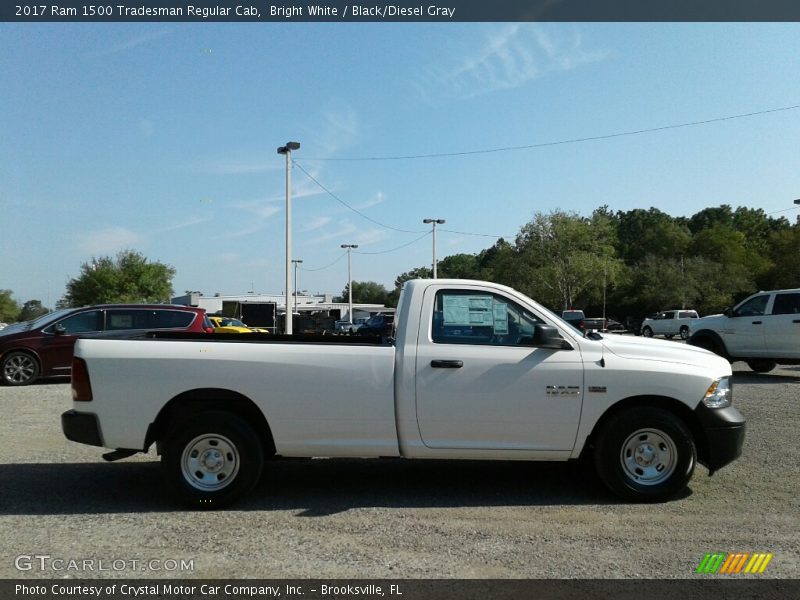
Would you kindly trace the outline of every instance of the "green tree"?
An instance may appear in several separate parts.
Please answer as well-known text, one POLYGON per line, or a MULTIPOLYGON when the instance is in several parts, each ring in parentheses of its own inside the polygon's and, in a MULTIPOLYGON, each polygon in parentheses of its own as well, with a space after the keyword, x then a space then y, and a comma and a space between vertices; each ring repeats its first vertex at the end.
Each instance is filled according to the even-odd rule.
POLYGON ((768 239, 768 251, 772 262, 772 266, 759 282, 762 289, 773 289, 800 288, 800 220, 799 222, 789 229, 783 229, 772 232, 768 239))
POLYGON ((23 321, 32 320, 49 312, 49 308, 43 307, 41 301, 33 299, 25 302, 19 314, 18 320, 23 321))
POLYGON ((432 270, 428 267, 422 266, 401 274, 395 280, 395 286, 393 290, 387 294, 386 307, 397 307, 397 306, 402 288, 405 282, 414 279, 426 279, 432 277, 432 270))
POLYGON ((523 226, 517 240, 517 250, 519 258, 514 281, 509 283, 521 291, 554 308, 567 308, 589 303, 601 297, 604 285, 613 284, 622 269, 622 263, 616 258, 615 241, 615 230, 611 218, 602 211, 595 211, 591 218, 585 218, 573 213, 555 211, 548 214, 537 213, 531 221, 523 226))
POLYGON ((13 298, 13 292, 10 290, 4 289, 0 291, 0 321, 5 322, 13 322, 17 320, 20 312, 20 306, 13 298))
POLYGON ((115 259, 108 257, 94 258, 90 261, 81 265, 81 274, 67 283, 67 291, 63 300, 65 304, 71 307, 105 303, 153 303, 168 302, 172 294, 172 280, 175 274, 175 268, 158 262, 150 262, 141 254, 131 249, 119 253, 115 259))
MULTIPOLYGON (((371 281, 364 282, 352 281, 353 297, 353 303, 376 304, 385 304, 389 293, 387 289, 381 284, 371 281)), ((349 298, 349 289, 346 285, 341 296, 334 299, 337 302, 347 302, 349 298)))
POLYGON ((617 222, 618 250, 619 256, 629 264, 634 264, 649 255, 668 258, 684 256, 691 241, 691 234, 687 227, 681 224, 677 220, 655 208, 649 210, 637 209, 617 213, 617 222))

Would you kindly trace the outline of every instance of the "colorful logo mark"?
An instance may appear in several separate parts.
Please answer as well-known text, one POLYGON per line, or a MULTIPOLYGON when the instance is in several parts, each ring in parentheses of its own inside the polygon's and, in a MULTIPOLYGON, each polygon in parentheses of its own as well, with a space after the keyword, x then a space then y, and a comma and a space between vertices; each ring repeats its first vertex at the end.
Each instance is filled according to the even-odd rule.
POLYGON ((718 552, 716 553, 707 553, 697 568, 696 573, 701 574, 738 574, 742 573, 753 574, 759 574, 764 572, 774 555, 771 553, 728 553, 718 552))

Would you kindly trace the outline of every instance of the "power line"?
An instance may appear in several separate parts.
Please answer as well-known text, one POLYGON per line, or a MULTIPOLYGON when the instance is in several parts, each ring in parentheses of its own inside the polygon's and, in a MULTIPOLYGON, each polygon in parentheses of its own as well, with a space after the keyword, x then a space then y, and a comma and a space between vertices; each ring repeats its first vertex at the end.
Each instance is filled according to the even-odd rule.
POLYGON ((500 238, 507 239, 516 237, 515 235, 507 236, 509 235, 488 234, 467 232, 457 231, 443 228, 439 228, 439 231, 462 235, 475 236, 493 238, 500 238))
POLYGON ((346 256, 346 253, 342 253, 339 257, 332 262, 325 266, 317 268, 310 269, 308 268, 298 267, 301 271, 312 272, 320 271, 329 268, 340 261, 346 256))
POLYGON ((309 173, 295 160, 293 164, 299 168, 305 175, 315 183, 324 191, 342 205, 369 221, 384 228, 404 233, 422 233, 419 231, 406 230, 382 223, 370 217, 346 203, 327 188, 309 173))
POLYGON ((411 245, 417 242, 430 235, 432 232, 428 231, 421 236, 407 243, 392 249, 382 251, 370 252, 363 252, 354 251, 354 253, 364 255, 376 255, 390 253, 401 249, 411 245))
POLYGON ((313 158, 305 157, 304 160, 325 161, 374 161, 407 160, 433 158, 453 157, 515 151, 602 140, 689 127, 744 118, 758 116, 773 113, 798 109, 800 105, 789 106, 715 118, 651 128, 621 132, 603 135, 583 137, 564 140, 524 145, 453 152, 374 157, 313 158))

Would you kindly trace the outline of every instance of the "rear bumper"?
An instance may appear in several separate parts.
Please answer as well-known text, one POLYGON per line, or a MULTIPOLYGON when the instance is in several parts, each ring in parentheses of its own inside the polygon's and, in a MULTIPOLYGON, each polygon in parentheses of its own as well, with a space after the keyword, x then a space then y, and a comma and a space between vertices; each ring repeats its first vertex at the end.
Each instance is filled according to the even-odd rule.
POLYGON ((746 428, 745 419, 738 410, 732 407, 721 409, 711 409, 701 403, 695 411, 703 429, 707 442, 705 456, 701 456, 701 462, 709 469, 710 474, 736 460, 741 454, 744 441, 746 428))
POLYGON ((63 413, 61 417, 62 430, 66 438, 72 441, 88 445, 103 447, 103 443, 99 425, 96 415, 89 413, 81 413, 74 410, 70 410, 63 413))

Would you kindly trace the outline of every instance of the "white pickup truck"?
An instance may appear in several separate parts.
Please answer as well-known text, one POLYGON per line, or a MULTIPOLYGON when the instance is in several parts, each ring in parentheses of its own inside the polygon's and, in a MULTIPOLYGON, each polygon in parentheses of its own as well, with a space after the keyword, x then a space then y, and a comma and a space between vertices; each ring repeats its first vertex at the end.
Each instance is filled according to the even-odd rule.
POLYGON ((712 473, 740 456, 744 435, 744 418, 731 404, 731 367, 727 361, 703 349, 639 338, 580 333, 545 308, 512 289, 491 283, 460 280, 415 280, 406 283, 399 302, 393 340, 323 336, 316 339, 289 336, 174 334, 139 340, 80 340, 76 346, 72 374, 73 408, 62 415, 62 429, 69 440, 114 449, 104 457, 112 461, 157 446, 168 485, 181 501, 197 508, 214 508, 232 503, 256 485, 269 457, 385 457, 564 461, 590 455, 602 480, 615 494, 633 501, 656 501, 672 496, 687 485, 698 461, 712 473))

